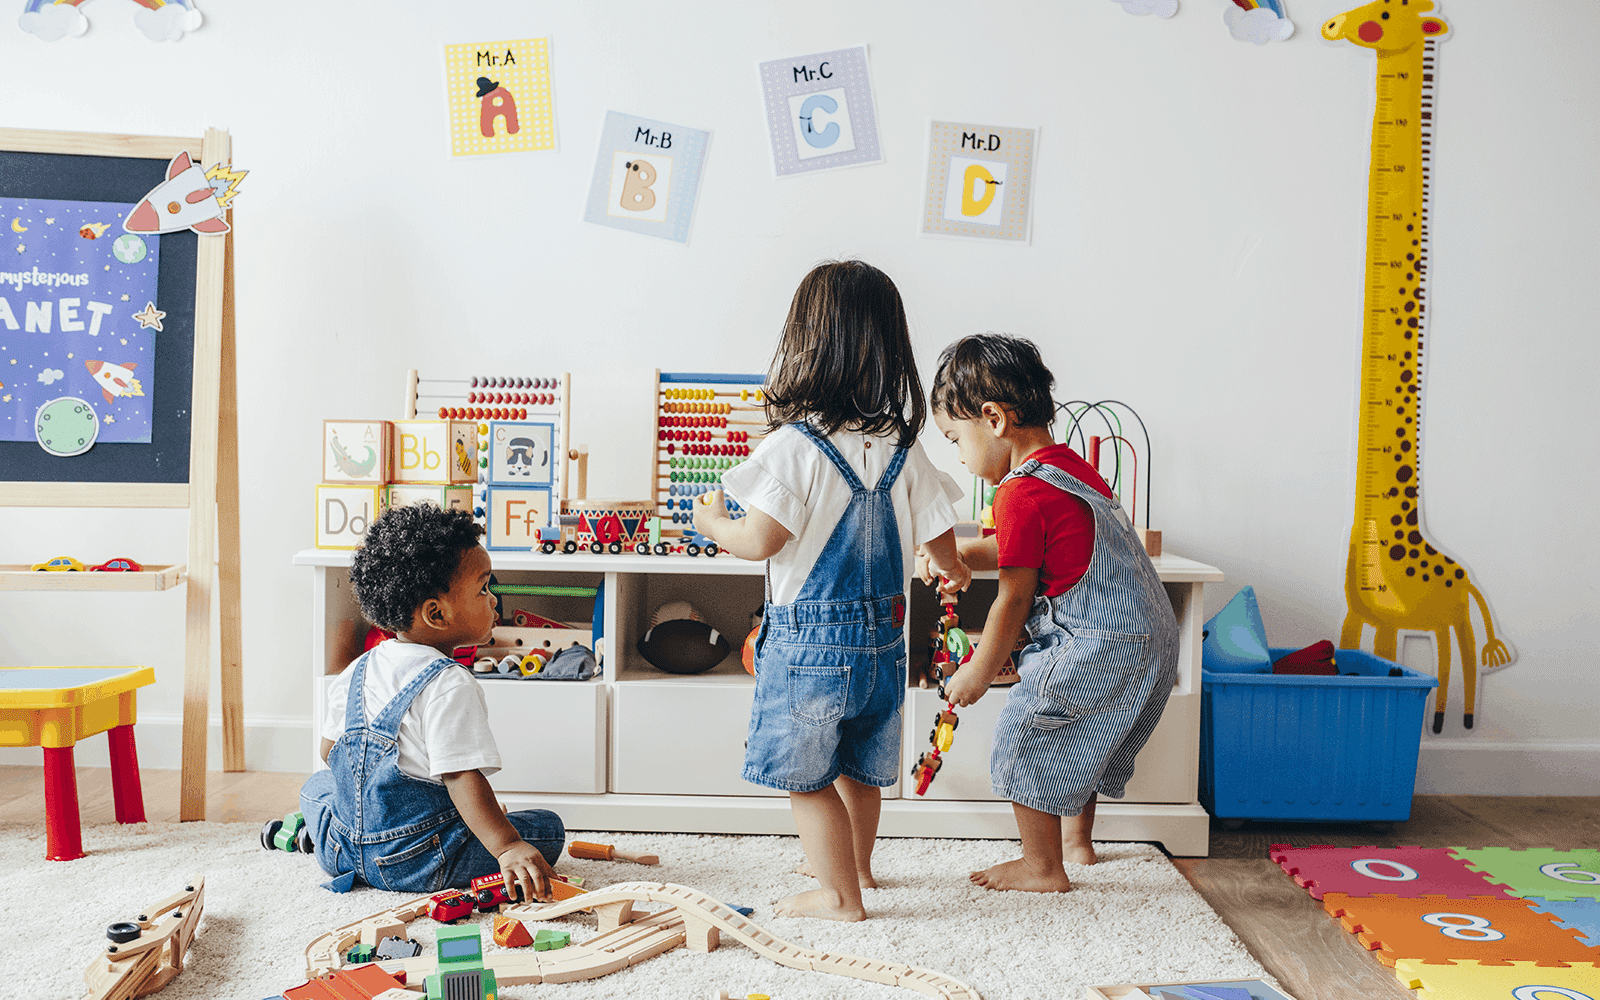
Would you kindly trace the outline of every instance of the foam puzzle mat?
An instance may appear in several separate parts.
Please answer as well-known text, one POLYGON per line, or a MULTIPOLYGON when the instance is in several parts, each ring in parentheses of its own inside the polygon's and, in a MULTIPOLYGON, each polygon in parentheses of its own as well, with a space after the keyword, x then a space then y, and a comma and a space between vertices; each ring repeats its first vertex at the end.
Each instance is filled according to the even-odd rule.
POLYGON ((1269 857, 1314 898, 1422 1000, 1600 1000, 1600 850, 1314 846, 1302 848, 1274 844, 1269 857))

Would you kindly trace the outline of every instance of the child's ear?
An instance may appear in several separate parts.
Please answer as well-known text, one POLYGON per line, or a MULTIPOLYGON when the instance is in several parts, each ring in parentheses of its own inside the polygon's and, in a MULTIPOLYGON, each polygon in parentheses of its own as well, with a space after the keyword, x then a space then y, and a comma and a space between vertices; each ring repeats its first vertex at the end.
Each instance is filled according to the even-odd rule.
POLYGON ((980 406, 980 418, 993 435, 997 437, 1004 435, 1011 425, 1011 413, 1005 405, 997 402, 987 401, 980 406))
POLYGON ((449 615, 442 602, 435 598, 429 598, 418 610, 415 617, 417 622, 427 627, 440 628, 446 627, 449 623, 449 615))

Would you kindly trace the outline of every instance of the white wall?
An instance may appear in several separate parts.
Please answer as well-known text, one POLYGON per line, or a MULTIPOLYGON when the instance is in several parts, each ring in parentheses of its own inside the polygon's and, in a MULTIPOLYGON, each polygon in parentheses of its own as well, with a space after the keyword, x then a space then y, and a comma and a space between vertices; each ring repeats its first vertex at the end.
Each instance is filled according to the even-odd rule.
MULTIPOLYGON (((133 3, 88 4, 89 34, 49 45, 0 22, 0 106, 5 126, 176 135, 229 127, 238 165, 252 171, 236 202, 247 759, 257 769, 302 767, 308 717, 309 571, 289 563, 308 544, 321 419, 398 415, 404 374, 574 373, 574 438, 593 444, 591 495, 646 496, 651 370, 763 370, 794 284, 821 257, 856 254, 888 270, 905 296, 925 377, 939 347, 967 332, 993 328, 1036 338, 1058 376, 1060 397, 1121 398, 1140 410, 1155 440, 1154 519, 1171 550, 1221 566, 1229 581, 1209 591, 1208 606, 1253 583, 1276 646, 1338 637, 1352 492, 1372 54, 1320 40, 1317 25, 1350 0, 1290 0, 1295 36, 1261 48, 1228 37, 1219 0, 1185 0, 1172 20, 1130 16, 1109 0, 1038 3, 903 2, 713 3, 283 5, 204 0, 205 28, 178 44, 150 44, 132 26, 133 3), (929 117, 1043 126, 1031 247, 994 246, 914 236, 929 117), (774 181, 755 71, 756 60, 868 42, 885 164, 774 181), (551 35, 560 151, 453 162, 445 154, 441 43, 551 35), (687 247, 579 222, 603 116, 609 108, 712 130, 700 201, 687 247)), ((1429 532, 1471 568, 1519 662, 1481 682, 1478 730, 1463 735, 1456 707, 1444 737, 1426 737, 1420 791, 1600 793, 1600 682, 1592 500, 1598 488, 1590 414, 1599 339, 1583 298, 1600 270, 1595 162, 1600 6, 1572 0, 1528 8, 1487 0, 1452 0, 1440 9, 1456 29, 1441 51, 1425 446, 1429 532)), ((181 697, 183 595, 0 595, 0 663, 152 663, 159 682, 141 696, 143 763, 174 768, 181 697)), ((184 558, 182 512, 0 511, 0 563, 125 554, 154 563, 184 558)), ((929 437, 937 461, 958 472, 951 448, 929 437)), ((1431 669, 1430 651, 1412 643, 1406 662, 1431 669)))

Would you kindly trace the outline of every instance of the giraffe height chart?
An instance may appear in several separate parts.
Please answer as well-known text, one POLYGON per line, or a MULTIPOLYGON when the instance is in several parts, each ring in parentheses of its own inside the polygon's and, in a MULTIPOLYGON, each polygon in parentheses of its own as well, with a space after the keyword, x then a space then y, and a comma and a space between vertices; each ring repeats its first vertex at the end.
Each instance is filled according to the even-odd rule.
POLYGON ((1379 0, 1332 18, 1321 27, 1324 39, 1346 41, 1376 51, 1376 103, 1371 141, 1356 492, 1345 583, 1347 606, 1340 647, 1360 649, 1365 625, 1375 628, 1374 654, 1393 661, 1401 629, 1433 633, 1439 680, 1432 731, 1442 732, 1452 661, 1450 633, 1454 629, 1462 663, 1465 728, 1474 725, 1478 655, 1470 611, 1475 602, 1487 634, 1481 657, 1486 668, 1509 665, 1513 654, 1496 636, 1487 602, 1462 566, 1427 539, 1421 525, 1420 424, 1428 272, 1430 267, 1429 223, 1437 44, 1450 30, 1430 0, 1379 0))

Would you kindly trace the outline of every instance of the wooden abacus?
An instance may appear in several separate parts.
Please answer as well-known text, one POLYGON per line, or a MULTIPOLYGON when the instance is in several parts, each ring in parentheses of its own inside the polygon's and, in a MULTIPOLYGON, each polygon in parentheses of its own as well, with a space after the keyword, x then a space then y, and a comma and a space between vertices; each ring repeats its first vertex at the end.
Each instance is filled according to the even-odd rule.
POLYGON ((656 370, 655 419, 651 477, 656 514, 662 518, 662 535, 675 550, 692 531, 693 505, 699 495, 721 488, 722 472, 747 458, 766 433, 764 375, 699 373, 672 373, 656 370))

